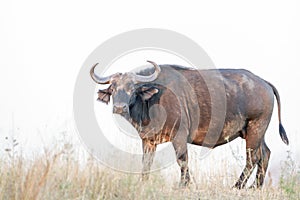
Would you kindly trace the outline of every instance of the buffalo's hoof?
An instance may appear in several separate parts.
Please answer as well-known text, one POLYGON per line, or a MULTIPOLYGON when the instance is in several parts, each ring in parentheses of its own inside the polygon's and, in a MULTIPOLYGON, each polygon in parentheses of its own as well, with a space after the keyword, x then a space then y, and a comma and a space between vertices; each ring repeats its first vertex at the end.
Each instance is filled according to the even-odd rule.
POLYGON ((243 188, 241 184, 240 183, 236 183, 233 187, 232 185, 232 189, 239 189, 239 190, 243 188))
POLYGON ((189 187, 190 183, 191 185, 190 181, 181 181, 179 184, 179 188, 185 188, 189 187))

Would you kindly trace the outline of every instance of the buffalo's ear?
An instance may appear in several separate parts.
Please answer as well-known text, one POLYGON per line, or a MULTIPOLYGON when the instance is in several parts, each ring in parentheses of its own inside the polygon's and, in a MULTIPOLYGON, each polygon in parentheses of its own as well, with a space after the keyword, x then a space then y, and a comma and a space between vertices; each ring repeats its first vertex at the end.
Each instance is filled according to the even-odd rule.
POLYGON ((97 100, 107 104, 109 103, 111 94, 112 94, 111 86, 110 85, 107 89, 101 90, 98 91, 98 96, 97 100))
POLYGON ((141 96, 143 100, 149 100, 151 97, 159 92, 159 89, 155 87, 151 86, 152 87, 145 87, 145 86, 141 88, 141 96))

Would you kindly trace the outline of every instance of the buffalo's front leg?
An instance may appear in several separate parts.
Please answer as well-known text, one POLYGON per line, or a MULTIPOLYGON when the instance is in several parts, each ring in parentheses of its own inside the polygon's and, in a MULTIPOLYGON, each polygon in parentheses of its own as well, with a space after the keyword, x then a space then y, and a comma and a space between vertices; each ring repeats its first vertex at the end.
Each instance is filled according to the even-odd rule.
POLYGON ((142 143, 143 145, 143 156, 142 160, 143 164, 142 175, 142 180, 148 180, 149 178, 150 169, 153 162, 153 161, 155 154, 156 149, 156 145, 153 140, 143 139, 142 143))
POLYGON ((172 142, 176 154, 177 162, 181 170, 181 175, 180 186, 187 186, 190 182, 190 178, 188 166, 188 159, 187 142, 186 137, 181 137, 178 135, 177 135, 172 142))

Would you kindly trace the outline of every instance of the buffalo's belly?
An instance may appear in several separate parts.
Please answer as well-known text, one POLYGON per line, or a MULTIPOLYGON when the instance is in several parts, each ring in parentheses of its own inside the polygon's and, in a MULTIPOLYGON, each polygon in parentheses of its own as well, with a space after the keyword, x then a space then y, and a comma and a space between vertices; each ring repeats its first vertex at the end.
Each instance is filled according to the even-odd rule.
POLYGON ((211 128, 200 128, 195 132, 193 133, 193 137, 190 137, 189 142, 189 143, 193 144, 207 147, 212 148, 216 147, 229 142, 235 139, 240 136, 244 132, 245 122, 245 121, 240 119, 238 120, 234 120, 227 122, 225 122, 222 130, 220 131, 214 131, 209 129, 211 128))

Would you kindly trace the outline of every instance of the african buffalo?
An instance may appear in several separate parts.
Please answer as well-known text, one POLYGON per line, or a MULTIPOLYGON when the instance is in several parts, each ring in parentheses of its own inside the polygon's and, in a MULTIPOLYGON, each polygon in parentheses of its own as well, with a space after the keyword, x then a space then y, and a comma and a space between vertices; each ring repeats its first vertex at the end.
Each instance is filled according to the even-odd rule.
POLYGON ((149 60, 153 67, 149 67, 138 72, 117 73, 106 77, 100 77, 93 72, 98 63, 91 68, 90 74, 93 80, 99 84, 110 84, 108 88, 98 92, 98 100, 108 104, 112 95, 113 102, 113 113, 120 114, 130 122, 137 130, 142 140, 143 148, 143 178, 147 180, 157 145, 166 142, 172 142, 181 171, 181 185, 187 185, 190 180, 188 165, 188 158, 187 143, 213 148, 231 141, 239 137, 246 139, 246 165, 234 187, 244 188, 253 170, 257 166, 256 180, 254 186, 258 188, 262 186, 268 165, 270 155, 270 151, 265 142, 264 136, 272 115, 274 100, 274 94, 277 100, 278 108, 279 132, 282 140, 287 146, 289 142, 281 121, 281 110, 279 93, 272 84, 244 69, 216 69, 198 70, 175 65, 159 65, 149 60))

